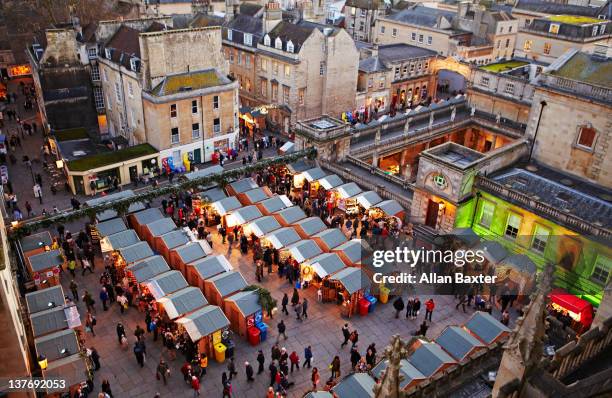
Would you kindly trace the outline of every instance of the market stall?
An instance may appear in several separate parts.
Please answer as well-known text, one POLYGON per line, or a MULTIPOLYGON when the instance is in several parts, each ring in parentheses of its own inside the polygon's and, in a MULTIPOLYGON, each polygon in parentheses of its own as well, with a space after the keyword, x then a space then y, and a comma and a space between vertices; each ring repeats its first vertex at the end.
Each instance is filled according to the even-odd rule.
POLYGON ((46 358, 49 363, 64 357, 79 353, 80 351, 80 347, 74 330, 70 329, 65 329, 37 338, 34 341, 35 348, 37 356, 42 356, 46 358))
POLYGON ((63 306, 58 306, 30 315, 30 323, 32 328, 33 336, 36 338, 60 331, 68 328, 68 323, 63 306))
POLYGON ((460 363, 472 356, 473 354, 486 348, 485 344, 483 343, 463 328, 459 326, 447 326, 434 341, 453 357, 456 361, 460 363))
POLYGON ((317 256, 323 253, 317 244, 312 240, 301 240, 301 241, 291 245, 292 246, 287 247, 287 250, 293 259, 299 263, 301 263, 309 259, 317 256))
POLYGON ((376 383, 372 377, 367 373, 353 373, 342 379, 332 388, 333 396, 336 398, 374 398, 375 396, 374 390, 376 383))
POLYGON ((260 320, 262 316, 262 308, 259 302, 259 294, 254 291, 241 291, 224 299, 224 303, 225 313, 230 321, 231 327, 233 331, 241 336, 246 336, 248 328, 255 326, 257 316, 260 320))
POLYGON ((115 252, 111 253, 111 260, 117 272, 118 279, 122 279, 125 274, 125 268, 140 260, 145 259, 154 255, 154 253, 147 242, 140 242, 133 245, 122 248, 115 252))
POLYGON ((220 274, 231 271, 233 268, 232 266, 224 255, 214 255, 197 260, 188 264, 187 265, 187 279, 190 285, 198 287, 204 292, 204 281, 220 274))
POLYGON ((176 225, 172 219, 168 217, 165 217, 149 223, 141 225, 141 229, 139 235, 143 240, 148 242, 151 247, 157 250, 157 247, 160 243, 158 238, 165 234, 177 229, 176 225))
POLYGON ((322 287, 322 281, 327 277, 345 268, 344 264, 338 255, 334 253, 322 253, 301 263, 301 270, 302 280, 317 287, 322 287))
POLYGON ((274 231, 265 236, 261 239, 261 243, 262 247, 272 247, 279 250, 299 241, 301 239, 295 229, 291 227, 286 227, 274 231))
POLYGON ((333 228, 329 229, 326 229, 313 235, 312 235, 311 239, 315 241, 323 251, 327 252, 331 251, 342 244, 348 241, 348 239, 344 233, 338 228, 333 228))
POLYGON ((487 312, 480 311, 476 311, 464 325, 464 328, 468 330, 472 334, 489 346, 499 341, 501 341, 507 338, 511 332, 511 330, 487 312))
POLYGON ((274 195, 267 186, 265 187, 260 187, 241 193, 237 195, 238 200, 245 206, 252 205, 263 201, 272 197, 274 195))
POLYGON ((297 174, 293 175, 293 186, 298 189, 304 187, 305 183, 311 183, 320 179, 326 176, 326 172, 319 167, 314 167, 316 168, 311 168, 297 174))
POLYGON ((327 191, 331 190, 335 188, 344 184, 343 180, 338 176, 335 174, 331 174, 333 175, 328 175, 318 180, 319 183, 322 188, 327 191))
POLYGON ((231 324, 219 306, 211 305, 206 306, 174 321, 179 325, 179 331, 186 331, 191 341, 197 344, 197 352, 200 354, 204 353, 208 358, 213 358, 215 353, 214 346, 222 342, 222 332, 231 324))
POLYGON ((159 307, 159 312, 166 315, 170 320, 174 320, 180 317, 190 313, 207 305, 208 303, 200 289, 193 287, 185 287, 185 288, 157 300, 159 307))
POLYGON ((206 241, 198 241, 196 242, 191 242, 183 246, 181 246, 171 251, 169 261, 170 265, 173 269, 178 270, 184 275, 186 275, 186 265, 204 257, 210 256, 213 252, 209 245, 206 241))
POLYGON ((88 380, 93 378, 93 371, 90 367, 89 361, 79 353, 76 353, 48 363, 47 368, 42 370, 42 378, 48 380, 64 380, 66 387, 59 390, 51 388, 46 390, 46 398, 63 398, 67 396, 74 397, 77 393, 79 387, 85 387, 88 380))
POLYGON ((205 296, 210 303, 216 305, 223 306, 223 299, 242 290, 248 285, 242 274, 238 271, 232 270, 217 275, 208 279, 204 280, 204 292, 205 296))
POLYGON ((485 240, 475 247, 474 250, 476 252, 481 252, 485 260, 481 267, 482 270, 487 270, 491 267, 496 265, 506 258, 509 254, 507 250, 499 242, 493 241, 485 240))
POLYGON ((133 245, 141 241, 135 231, 131 229, 129 229, 105 237, 100 240, 100 245, 102 254, 121 249, 122 248, 133 245))
POLYGON ((509 286, 510 290, 520 298, 530 290, 534 286, 536 277, 537 269, 535 264, 527 255, 521 254, 515 254, 507 257, 495 266, 495 272, 497 276, 497 286, 501 287, 505 285, 509 286))
POLYGON ((230 213, 235 210, 239 209, 243 206, 235 196, 231 196, 212 203, 211 206, 213 210, 213 216, 220 217, 220 221, 222 225, 227 225, 227 218, 230 213))
POLYGON ((256 205, 259 209, 264 215, 270 215, 275 212, 291 207, 293 204, 289 198, 285 195, 276 195, 272 197, 257 203, 256 205))
POLYGON ((249 177, 250 178, 245 178, 231 183, 226 186, 226 191, 229 196, 235 196, 239 194, 259 187, 258 183, 254 179, 249 177))
POLYGON ((427 379, 441 373, 442 375, 445 370, 454 365, 456 365, 456 361, 438 345, 438 344, 419 339, 413 344, 414 352, 407 358, 427 379))
POLYGON ((355 197, 362 192, 361 188, 356 184, 354 182, 350 182, 339 186, 333 189, 330 194, 330 199, 335 203, 335 207, 349 215, 357 214, 359 212, 358 203, 355 197))
POLYGON ((279 155, 283 155, 288 154, 294 151, 295 149, 295 145, 293 142, 289 141, 286 141, 280 148, 279 147, 277 152, 279 155))
POLYGON ((272 216, 265 216, 256 219, 248 223, 243 226, 243 232, 247 237, 253 234, 258 238, 260 238, 269 233, 276 230, 281 228, 280 223, 272 216))
POLYGON ((553 310, 557 311, 563 314, 567 314, 572 320, 571 328, 580 333, 581 333, 589 329, 593 320, 593 307, 591 303, 567 292, 563 289, 557 288, 552 291, 549 295, 550 300, 550 304, 553 310))
POLYGON ((301 173, 305 171, 313 168, 313 166, 305 161, 306 160, 299 160, 299 161, 292 163, 286 165, 286 170, 287 168, 288 173, 294 176, 301 173))
POLYGON ((297 222, 292 225, 298 233, 302 239, 307 239, 314 235, 327 229, 327 227, 319 217, 312 216, 301 220, 297 222))
POLYGON ((198 217, 202 214, 207 226, 217 225, 220 220, 220 217, 215 209, 213 208, 212 203, 225 199, 227 196, 223 189, 219 188, 214 183, 212 186, 202 191, 192 195, 192 206, 194 214, 198 217))
POLYGON ((142 283, 148 292, 157 300, 163 297, 189 286, 182 274, 178 271, 171 270, 157 275, 147 280, 142 283))
POLYGON ((49 250, 53 243, 53 240, 49 231, 45 231, 39 233, 27 236, 19 240, 18 243, 19 248, 24 257, 28 257, 32 255, 41 253, 47 250, 49 250))
MULTIPOLYGON (((136 195, 132 190, 124 190, 122 191, 92 199, 85 202, 84 207, 91 207, 113 202, 119 200, 124 200, 136 195)), ((97 222, 103 222, 118 217, 117 211, 110 209, 103 211, 96 214, 96 218, 97 222)), ((146 208, 144 204, 140 202, 136 202, 129 205, 126 215, 140 211, 146 208)), ((96 183, 106 184, 105 181, 99 180, 92 180, 96 183)))
POLYGON ((227 228, 230 229, 235 227, 244 225, 249 222, 262 217, 261 213, 257 207, 253 205, 243 207, 233 211, 226 217, 227 228))
POLYGON ((374 191, 366 191, 368 192, 363 192, 357 195, 355 198, 358 204, 366 210, 368 210, 373 207, 377 204, 383 201, 378 194, 374 191))
POLYGON ((153 222, 165 218, 161 211, 157 208, 150 208, 145 210, 132 214, 127 217, 128 223, 137 233, 143 240, 143 228, 144 226, 153 222))
POLYGON ((279 222, 283 227, 287 227, 307 217, 303 210, 298 206, 292 206, 285 209, 273 213, 273 215, 279 222))
POLYGON ((113 219, 95 224, 95 229, 97 232, 99 238, 101 239, 107 236, 115 234, 119 232, 127 230, 128 228, 125 223, 120 217, 113 219))
MULTIPOLYGON (((401 359, 400 364, 399 375, 402 377, 399 383, 400 389, 405 391, 415 386, 425 380, 427 378, 411 363, 405 359, 401 359)), ((371 371, 372 376, 377 380, 381 380, 388 366, 388 360, 384 359, 377 364, 371 371)))
MULTIPOLYGON (((96 219, 98 222, 102 222, 119 217, 119 215, 116 211, 111 209, 106 210, 96 214, 96 219)), ((146 205, 141 202, 136 202, 129 205, 127 210, 124 215, 132 214, 146 209, 146 205)))
POLYGON ((60 250, 51 250, 38 254, 32 255, 26 258, 27 267, 31 277, 34 281, 37 290, 47 288, 51 286, 55 286, 60 284, 60 269, 64 263, 65 260, 60 250))
POLYGON ((185 245, 191 241, 190 237, 188 233, 181 229, 179 230, 175 230, 154 238, 153 246, 154 250, 155 250, 165 258, 169 260, 170 251, 181 246, 185 245))
POLYGON ((127 268, 128 273, 140 284, 160 274, 161 274, 171 270, 164 258, 160 255, 156 255, 134 263, 127 268))
POLYGON ((405 212, 401 205, 395 200, 385 200, 374 205, 370 210, 370 214, 374 219, 389 217, 395 217, 400 220, 404 220, 405 212))
POLYGON ((65 300, 64 293, 61 285, 57 285, 52 287, 25 294, 27 309, 29 314, 34 314, 41 311, 47 310, 50 308, 59 307, 63 307, 65 300))
POLYGON ((372 251, 366 241, 361 239, 352 239, 336 247, 331 251, 338 254, 343 261, 347 266, 352 267, 358 266, 364 263, 364 259, 368 258, 371 255, 372 251))
MULTIPOLYGON (((370 280, 364 272, 360 268, 352 267, 347 267, 330 276, 330 287, 336 291, 337 303, 342 306, 342 315, 346 317, 352 316, 358 309, 358 305, 362 305, 364 297, 370 286, 370 280)), ((359 307, 360 315, 366 315, 368 311, 367 306, 365 312, 359 307)))

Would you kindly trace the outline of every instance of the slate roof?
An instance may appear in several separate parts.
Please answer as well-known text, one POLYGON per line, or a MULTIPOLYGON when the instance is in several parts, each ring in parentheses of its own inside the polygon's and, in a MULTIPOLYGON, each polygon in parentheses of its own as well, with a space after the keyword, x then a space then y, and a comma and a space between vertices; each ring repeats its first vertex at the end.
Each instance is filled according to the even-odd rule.
POLYGON ((317 238, 321 239, 324 244, 325 244, 328 249, 333 249, 344 243, 348 240, 347 238, 341 230, 337 228, 332 228, 330 229, 326 229, 312 236, 313 238, 317 238))
POLYGON ((221 255, 214 255, 196 261, 189 264, 195 268, 195 270, 201 279, 208 279, 212 277, 221 273, 227 272, 232 270, 233 268, 225 256, 221 255))
POLYGON ((116 50, 112 52, 111 60, 116 63, 123 65, 125 67, 130 68, 130 58, 133 57, 140 58, 139 31, 126 25, 122 25, 106 44, 104 48, 111 48, 116 50))
POLYGON ((235 294, 226 298, 225 297, 225 301, 230 301, 235 303, 238 308, 244 316, 248 316, 253 314, 258 311, 261 311, 262 307, 259 303, 259 294, 254 291, 243 291, 235 294))
POLYGON ((233 83, 229 79, 221 74, 217 69, 212 68, 198 71, 193 71, 165 76, 161 82, 151 91, 151 94, 159 97, 198 90, 213 87, 226 85, 233 83))
POLYGON ((105 238, 114 251, 137 243, 140 241, 138 236, 134 230, 130 229, 128 230, 122 231, 112 235, 110 235, 105 238))
POLYGON ((165 259, 161 255, 156 255, 135 263, 127 267, 128 270, 132 272, 134 276, 138 283, 141 283, 147 280, 152 278, 157 275, 169 271, 170 269, 165 259))
POLYGON ((301 263, 308 259, 315 257, 321 254, 322 252, 321 248, 312 240, 304 240, 292 245, 287 248, 295 260, 301 263))
MULTIPOLYGON (((277 37, 280 37, 282 42, 282 50, 287 52, 287 44, 290 39, 294 47, 294 53, 299 53, 301 47, 305 41, 309 38, 313 31, 313 27, 308 27, 300 26, 286 21, 282 21, 276 25, 268 34, 270 38, 270 43, 271 47, 275 47, 275 41, 277 37)), ((260 40, 260 44, 263 45, 264 37, 260 40)))
POLYGON ((285 227, 275 231, 265 236, 272 244, 276 249, 280 249, 298 241, 301 239, 293 227, 285 227))
POLYGON ((358 70, 362 72, 369 73, 374 73, 388 71, 391 69, 386 66, 378 56, 373 56, 360 60, 359 63, 358 70))
POLYGON ((184 263, 187 264, 192 262, 203 257, 208 256, 205 250, 202 246, 207 243, 201 242, 193 242, 178 248, 176 252, 184 263))
MULTIPOLYGON (((400 375, 403 376, 403 380, 400 381, 400 388, 403 389, 414 380, 424 380, 426 377, 413 365, 406 359, 402 359, 400 362, 400 375)), ((388 366, 388 360, 381 360, 371 371, 372 375, 377 379, 381 378, 383 373, 388 366)))
POLYGON ((248 285, 246 281, 242 275, 239 271, 231 271, 222 273, 209 279, 209 280, 215 287, 221 295, 223 297, 235 292, 239 291, 243 289, 248 285))
POLYGON ((258 237, 263 236, 273 231, 281 228, 281 226, 277 220, 272 216, 266 216, 259 218, 250 222, 249 226, 252 232, 258 237))
POLYGON ((364 273, 362 269, 355 267, 347 267, 332 275, 331 279, 336 280, 342 284, 349 294, 353 294, 359 290, 368 288, 371 284, 370 280, 366 274, 364 273))
POLYGON ((158 275, 145 282, 155 299, 159 299, 172 293, 182 289, 188 286, 188 284, 181 272, 173 270, 158 275))
POLYGON ((63 330, 41 337, 35 339, 34 344, 35 342, 36 351, 38 355, 44 355, 47 359, 50 362, 63 357, 80 352, 79 351, 79 345, 75 333, 72 329, 63 330), (66 350, 66 353, 62 353, 61 350, 66 350))
POLYGON ((61 330, 66 329, 68 325, 65 313, 63 307, 56 307, 33 314, 30 317, 34 337, 37 337, 61 330))
POLYGON ((139 212, 134 214, 133 216, 136 222, 140 225, 144 225, 149 224, 154 221, 164 218, 164 216, 158 208, 151 208, 139 212))
POLYGON ((319 217, 313 216, 302 220, 301 220, 293 225, 300 227, 309 237, 324 230, 328 228, 319 217))
POLYGON ((212 203, 223 199, 227 197, 226 193, 220 188, 211 188, 213 189, 208 189, 199 193, 200 198, 206 200, 210 203, 212 203))
POLYGON ((375 383, 374 379, 366 373, 354 373, 344 378, 336 385, 332 389, 333 393, 339 398, 366 398, 375 396, 373 390, 375 383))
POLYGON ((173 220, 168 217, 164 217, 164 218, 157 220, 147 224, 146 225, 147 228, 154 237, 161 236, 171 231, 176 229, 177 227, 173 220))
POLYGON ((46 231, 24 237, 20 241, 21 248, 23 253, 46 246, 50 246, 53 242, 53 240, 49 231, 46 231))
POLYGON ((52 250, 31 256, 29 258, 30 265, 33 272, 38 272, 52 268, 63 264, 64 260, 60 250, 52 250))
POLYGON ((402 62, 413 59, 427 57, 436 57, 438 52, 431 50, 403 43, 395 43, 397 44, 380 45, 378 48, 378 55, 384 65, 390 65, 391 63, 402 62))
POLYGON ((187 287, 172 294, 159 299, 158 302, 162 303, 163 306, 170 319, 173 320, 181 316, 191 312, 208 304, 208 302, 199 288, 193 287, 187 287))
POLYGON ((139 243, 120 249, 119 251, 121 255, 126 262, 128 264, 154 255, 154 253, 149 246, 147 242, 139 242, 139 243))
POLYGON ((323 253, 319 255, 310 259, 308 262, 312 267, 314 272, 320 277, 323 278, 327 276, 335 273, 341 270, 345 267, 344 263, 336 253, 323 253))
POLYGON ((253 178, 246 178, 230 183, 229 186, 237 193, 242 193, 259 187, 259 186, 253 178))
POLYGON ((447 352, 458 361, 464 360, 474 349, 486 347, 485 345, 471 334, 461 327, 457 326, 448 326, 434 341, 443 348, 447 352))
POLYGON ((409 358, 409 362, 421 372, 427 378, 432 376, 445 364, 452 364, 456 361, 442 349, 438 344, 421 341, 421 346, 417 348, 409 358))
POLYGON ((471 228, 455 228, 448 234, 458 239, 470 247, 475 245, 480 242, 480 236, 475 233, 471 228))
POLYGON ((55 286, 33 292, 25 294, 26 302, 29 314, 32 314, 49 309, 48 305, 50 302, 55 304, 55 306, 64 306, 64 294, 61 285, 55 286))
POLYGON ((256 3, 248 2, 244 2, 240 4, 239 11, 240 14, 251 16, 254 16, 260 12, 264 7, 261 5, 256 3))
POLYGON ((197 28, 200 27, 205 27, 222 26, 224 22, 224 18, 220 16, 209 14, 198 13, 192 20, 189 24, 189 27, 197 28))
POLYGON ((246 196, 250 203, 257 203, 265 200, 269 198, 269 197, 265 189, 260 187, 261 188, 257 188, 244 192, 245 197, 246 196))
POLYGON ((397 12, 394 12, 386 17, 387 19, 403 23, 427 27, 436 27, 438 16, 445 17, 448 21, 452 21, 456 15, 456 13, 449 11, 427 7, 420 5, 409 7, 397 12))
POLYGON ((610 11, 606 12, 606 7, 604 6, 600 8, 575 5, 558 3, 541 0, 518 0, 515 5, 514 8, 554 15, 565 14, 581 16, 588 16, 607 15, 610 19, 610 11))
POLYGON ((168 233, 161 236, 161 240, 165 243, 164 244, 167 248, 172 249, 185 244, 189 242, 190 239, 186 232, 182 230, 177 230, 168 233))
POLYGON ((190 337, 193 342, 197 342, 202 337, 209 335, 230 325, 229 321, 221 309, 217 306, 212 305, 208 305, 200 309, 177 320, 176 322, 182 324, 185 328, 190 337))
POLYGON ((477 311, 472 316, 465 324, 464 326, 486 344, 490 344, 504 332, 510 332, 510 329, 505 326, 491 315, 485 312, 477 311))
POLYGON ((310 392, 303 397, 305 398, 334 398, 332 394, 330 392, 326 391, 312 391, 310 392))
POLYGON ((238 209, 242 207, 242 205, 235 196, 230 196, 212 203, 212 205, 218 213, 222 216, 234 210, 238 209))
POLYGON ((289 224, 292 224, 302 219, 306 218, 306 214, 304 212, 299 206, 293 206, 286 209, 279 211, 275 213, 284 221, 289 224))
POLYGON ((325 189, 328 190, 344 184, 343 180, 338 176, 335 174, 331 174, 333 175, 328 175, 324 177, 319 180, 319 184, 325 189))
MULTIPOLYGON (((531 21, 527 28, 533 30, 546 34, 549 34, 551 24, 559 24, 559 29, 557 34, 550 34, 553 36, 564 36, 577 39, 587 39, 592 38, 592 24, 578 24, 566 23, 559 21, 553 21, 547 18, 539 18, 531 21)), ((605 33, 609 35, 612 31, 612 23, 608 22, 604 25, 606 26, 605 33)), ((601 24, 605 22, 604 20, 597 22, 592 22, 596 24, 601 24)), ((600 32, 599 36, 605 38, 600 32)))
POLYGON ((256 219, 262 217, 261 211, 254 205, 249 205, 251 206, 246 206, 238 209, 232 212, 231 215, 234 219, 236 221, 237 225, 241 225, 248 222, 256 219))
POLYGON ((231 42, 250 47, 256 48, 263 35, 263 23, 261 18, 243 14, 237 14, 234 19, 224 24, 224 28, 222 33, 223 39, 231 42), (250 46, 244 43, 244 38, 245 34, 252 34, 252 41, 250 46), (229 40, 228 35, 228 29, 232 29, 232 39, 229 40))
POLYGON ((290 200, 286 195, 282 195, 278 196, 274 196, 268 199, 264 200, 258 203, 269 213, 273 213, 284 209, 293 206, 293 204, 290 200))
MULTIPOLYGON (((66 385, 71 386, 79 384, 85 380, 86 378, 84 370, 87 366, 86 359, 79 354, 73 354, 68 357, 59 359, 48 363, 48 368, 42 372, 46 379, 60 379, 65 380, 66 385)), ((57 392, 56 390, 48 389, 45 391, 50 395, 57 392)))
POLYGON ((223 171, 223 167, 219 165, 213 165, 215 166, 208 167, 200 170, 187 173, 182 176, 188 180, 193 180, 199 178, 208 176, 212 174, 216 174, 224 172, 223 171))
POLYGON ((383 1, 375 0, 348 0, 344 3, 346 7, 352 7, 362 9, 372 10, 376 10, 378 9, 380 5, 384 4, 384 2, 383 1))

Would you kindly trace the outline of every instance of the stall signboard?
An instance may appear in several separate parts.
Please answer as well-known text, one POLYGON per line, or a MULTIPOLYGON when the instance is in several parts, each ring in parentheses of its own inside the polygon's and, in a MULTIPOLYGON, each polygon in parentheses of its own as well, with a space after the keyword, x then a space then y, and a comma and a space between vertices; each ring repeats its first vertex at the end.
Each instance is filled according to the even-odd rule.
POLYGON ((78 309, 76 305, 70 305, 72 306, 65 307, 64 310, 68 326, 68 327, 72 329, 81 326, 81 322, 80 315, 78 309))
POLYGON ((23 64, 21 65, 15 65, 10 67, 9 70, 9 75, 12 77, 16 77, 30 75, 32 74, 31 68, 29 64, 23 64))
POLYGON ((255 318, 255 323, 259 323, 262 322, 263 318, 262 310, 258 310, 255 314, 254 316, 255 318))
POLYGON ((247 327, 251 327, 254 326, 255 322, 255 319, 253 315, 252 315, 248 317, 247 318, 247 327))
POLYGON ((212 341, 214 346, 215 345, 219 343, 221 343, 222 338, 222 334, 221 330, 217 330, 219 331, 214 332, 212 336, 212 341))

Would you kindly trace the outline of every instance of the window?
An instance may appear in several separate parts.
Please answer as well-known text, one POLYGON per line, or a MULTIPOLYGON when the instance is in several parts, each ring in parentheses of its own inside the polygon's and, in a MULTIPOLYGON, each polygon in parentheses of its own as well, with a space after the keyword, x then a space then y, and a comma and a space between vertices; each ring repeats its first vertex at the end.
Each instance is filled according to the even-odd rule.
POLYGON ((379 88, 384 88, 386 80, 385 76, 383 75, 382 74, 379 78, 379 88))
POLYGON ((245 54, 244 59, 245 68, 246 68, 250 69, 251 63, 251 56, 247 54, 245 54))
POLYGON ((219 118, 215 118, 213 121, 213 132, 216 134, 220 133, 221 129, 220 120, 219 118))
POLYGON ((98 52, 98 51, 97 47, 93 47, 88 49, 88 57, 89 59, 93 59, 97 58, 98 52))
POLYGON ((115 82, 115 96, 118 103, 122 102, 121 101, 121 93, 120 86, 118 82, 115 82))
POLYGON ((252 38, 253 38, 252 34, 246 33, 244 33, 243 36, 243 42, 245 45, 252 46, 252 38))
POLYGON ((170 117, 172 118, 176 118, 177 116, 177 105, 175 104, 171 104, 170 107, 170 117))
POLYGON ((380 27, 380 33, 383 34, 385 33, 385 27, 384 25, 380 27))
POLYGON ((105 48, 105 56, 107 59, 111 59, 112 55, 112 52, 110 48, 105 48))
POLYGON ((192 110, 192 114, 197 114, 198 112, 198 101, 196 100, 192 100, 191 107, 192 110))
POLYGON ((556 34, 558 34, 560 26, 559 24, 550 24, 549 29, 549 33, 556 34))
POLYGON ((305 88, 300 88, 298 91, 298 100, 300 105, 304 105, 305 101, 305 88))
POLYGON ((171 131, 171 144, 178 144, 180 140, 179 133, 179 129, 177 128, 172 128, 171 131))
POLYGON ((514 94, 514 90, 515 88, 514 83, 506 83, 506 85, 504 91, 505 93, 513 95, 514 94))
POLYGON ((94 87, 93 90, 94 95, 95 105, 97 109, 103 109, 104 107, 104 97, 103 92, 101 87, 94 87))
POLYGON ((479 223, 481 225, 488 228, 490 227, 492 222, 495 209, 495 205, 492 202, 484 201, 482 203, 482 208, 479 223))
POLYGON ((550 54, 551 48, 551 43, 547 42, 545 42, 543 48, 543 53, 546 54, 550 54))
POLYGON ((373 79, 371 76, 368 80, 368 88, 374 87, 373 86, 373 79))
POLYGON ((365 29, 365 23, 362 21, 360 21, 359 27, 359 31, 363 32, 365 29))
POLYGON ((218 110, 219 108, 219 96, 215 95, 214 97, 213 95, 213 109, 218 110))
POLYGON ((417 72, 420 72, 422 68, 422 63, 420 62, 418 63, 417 64, 417 72))
POLYGON ((432 36, 428 36, 427 39, 427 45, 432 45, 432 40, 433 42, 432 36))
POLYGON ((290 87, 283 85, 283 103, 285 104, 289 104, 290 91, 290 87))
POLYGON ((496 48, 499 49, 501 45, 501 40, 497 40, 496 44, 496 48))
POLYGON ((510 43, 510 39, 506 39, 505 46, 507 48, 509 47, 510 43))
POLYGON ((273 75, 278 75, 279 69, 279 64, 275 61, 273 61, 272 64, 272 69, 273 75))
POLYGON ((398 29, 394 28, 392 30, 392 35, 393 37, 397 37, 397 30, 398 29))
POLYGON ((610 274, 612 267, 612 260, 599 254, 594 265, 593 270, 591 277, 592 279, 605 285, 607 284, 610 274))
POLYGON ((412 41, 416 41, 417 34, 415 33, 417 32, 412 32, 411 35, 411 39, 412 41))
POLYGON ((268 68, 267 69, 268 61, 265 59, 261 59, 260 66, 262 71, 267 72, 268 68))
POLYGON ((275 48, 277 49, 281 49, 282 51, 282 41, 278 36, 275 41, 275 48))
POLYGON ((261 78, 260 83, 260 94, 265 97, 267 97, 267 79, 263 78, 261 78))
POLYGON ((130 61, 130 69, 135 72, 138 72, 140 64, 140 61, 136 58, 131 58, 130 61))
POLYGON ((523 47, 524 51, 531 51, 532 45, 532 40, 526 40, 523 47))
POLYGON ((134 98, 134 95, 132 82, 128 82, 127 84, 128 90, 128 95, 130 98, 134 98))
POLYGON ((273 102, 276 102, 278 98, 278 83, 274 83, 274 81, 271 86, 272 87, 272 91, 271 98, 273 102))
POLYGON ((103 69, 104 81, 107 82, 108 82, 108 71, 105 69, 103 69))
POLYGON ((520 226, 522 219, 520 216, 512 213, 510 213, 508 217, 507 223, 505 231, 505 235, 510 238, 515 239, 518 234, 520 227, 520 226))
POLYGON ((408 65, 404 65, 402 68, 402 77, 406 76, 408 72, 408 65))
POLYGON ((536 224, 534 231, 534 234, 531 246, 532 250, 542 253, 544 253, 550 234, 550 230, 541 226, 536 224))
POLYGON ((196 139, 200 137, 200 130, 199 123, 193 123, 192 126, 192 139, 196 139))
POLYGON ((99 66, 96 64, 91 64, 91 72, 92 80, 95 81, 99 81, 100 79, 100 75, 99 66))
POLYGON ((242 53, 239 51, 238 50, 237 65, 241 65, 242 63, 242 53))
POLYGON ((418 41, 419 43, 423 43, 424 36, 421 34, 419 34, 418 37, 418 41))
POLYGON ((351 11, 351 15, 353 15, 353 17, 356 13, 356 9, 355 7, 351 7, 350 9, 351 11))
POLYGON ((512 33, 512 26, 509 26, 508 31, 510 33, 512 33))
POLYGON ((428 70, 429 68, 429 61, 426 61, 424 65, 424 70, 428 70))
POLYGON ((294 51, 294 46, 290 39, 287 43, 287 52, 293 53, 294 51))
POLYGON ((264 37, 264 45, 266 46, 270 46, 270 39, 269 35, 266 34, 264 37))
POLYGON ((325 61, 321 61, 320 64, 320 76, 323 76, 325 73, 326 66, 325 61))
POLYGON ((591 150, 594 148, 596 137, 596 130, 590 125, 589 125, 579 127, 578 137, 576 143, 579 147, 591 150))
POLYGON ((233 31, 230 29, 228 29, 227 32, 227 36, 228 40, 232 41, 233 39, 233 31))
POLYGON ((410 66, 410 73, 412 74, 414 72, 415 68, 415 64, 413 63, 411 63, 410 66))
POLYGON ((286 77, 289 77, 291 73, 291 69, 290 65, 284 65, 284 73, 286 77))
POLYGON ((400 67, 395 67, 394 77, 396 80, 399 79, 400 75, 400 67))
POLYGON ((499 33, 502 34, 503 32, 503 26, 500 26, 500 28, 499 33))
POLYGON ((234 53, 233 49, 230 49, 229 52, 229 62, 232 64, 234 61, 234 53))

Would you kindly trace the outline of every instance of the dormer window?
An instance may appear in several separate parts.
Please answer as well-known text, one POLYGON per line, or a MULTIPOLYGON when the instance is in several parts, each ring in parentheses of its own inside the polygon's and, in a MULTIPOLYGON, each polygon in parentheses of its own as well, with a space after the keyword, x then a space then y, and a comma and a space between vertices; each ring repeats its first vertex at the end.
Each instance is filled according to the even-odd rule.
POLYGON ((243 42, 245 45, 252 46, 252 34, 246 33, 244 33, 243 38, 243 42))
POLYGON ((229 30, 228 28, 227 35, 228 40, 232 41, 233 39, 233 32, 230 28, 229 30))
POLYGON ((282 51, 282 41, 278 36, 275 41, 275 48, 277 49, 281 49, 282 51))
POLYGON ((266 46, 270 46, 270 39, 269 35, 266 34, 264 37, 264 45, 266 46))
POLYGON ((293 53, 294 51, 294 46, 291 40, 290 39, 287 43, 287 52, 293 53))
POLYGON ((107 59, 111 59, 112 56, 112 52, 110 48, 106 48, 105 51, 105 56, 107 59))
POLYGON ((140 60, 136 58, 131 58, 130 61, 130 69, 135 72, 139 72, 138 71, 140 64, 140 60))

